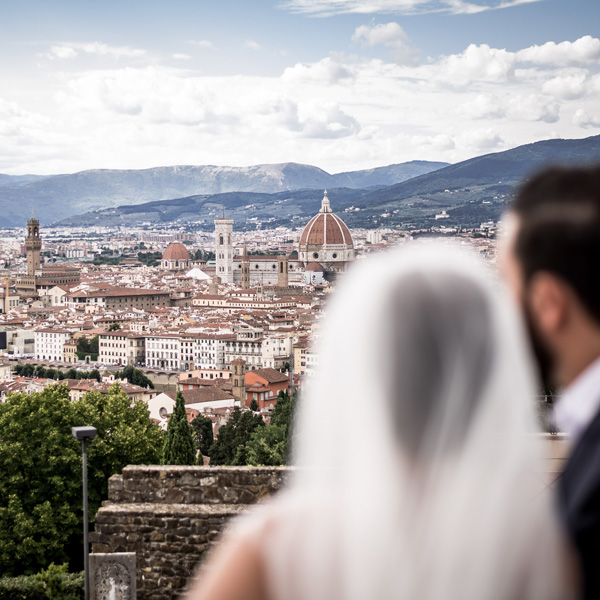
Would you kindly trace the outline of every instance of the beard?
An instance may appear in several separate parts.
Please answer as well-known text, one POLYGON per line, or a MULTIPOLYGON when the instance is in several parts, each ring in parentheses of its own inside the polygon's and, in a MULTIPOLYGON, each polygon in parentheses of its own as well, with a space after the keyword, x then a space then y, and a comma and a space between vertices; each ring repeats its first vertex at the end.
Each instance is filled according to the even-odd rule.
POLYGON ((551 392, 554 386, 553 375, 555 364, 555 360, 550 350, 538 332, 531 311, 526 300, 523 304, 523 312, 527 331, 531 349, 537 369, 540 382, 545 392, 551 392))

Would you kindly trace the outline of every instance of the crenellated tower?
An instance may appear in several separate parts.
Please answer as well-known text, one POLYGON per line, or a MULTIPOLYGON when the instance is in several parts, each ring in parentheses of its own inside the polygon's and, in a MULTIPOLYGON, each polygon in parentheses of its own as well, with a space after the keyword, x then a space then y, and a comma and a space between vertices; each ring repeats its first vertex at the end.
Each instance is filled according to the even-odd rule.
POLYGON ((40 268, 40 255, 42 242, 40 235, 39 221, 32 214, 32 218, 27 222, 27 236, 25 240, 25 244, 27 256, 27 275, 33 277, 40 268))

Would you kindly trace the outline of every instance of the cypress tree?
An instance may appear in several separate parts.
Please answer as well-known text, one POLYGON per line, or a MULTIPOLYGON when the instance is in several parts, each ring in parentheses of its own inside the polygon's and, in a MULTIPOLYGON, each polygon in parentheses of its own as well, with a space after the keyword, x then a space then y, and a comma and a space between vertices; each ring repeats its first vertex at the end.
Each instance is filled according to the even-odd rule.
POLYGON ((174 410, 168 422, 167 431, 164 443, 161 464, 182 465, 192 465, 196 463, 196 452, 191 428, 187 419, 183 395, 178 391, 174 410))

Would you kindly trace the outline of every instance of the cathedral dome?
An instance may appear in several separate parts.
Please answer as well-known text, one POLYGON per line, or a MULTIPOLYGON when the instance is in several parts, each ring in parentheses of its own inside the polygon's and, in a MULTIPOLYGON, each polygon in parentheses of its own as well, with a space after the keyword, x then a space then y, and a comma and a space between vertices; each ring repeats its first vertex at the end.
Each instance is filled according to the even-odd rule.
POLYGON ((320 246, 329 245, 342 245, 353 246, 352 238, 349 230, 345 223, 336 215, 331 210, 326 190, 325 192, 321 209, 318 214, 311 219, 304 229, 300 239, 300 245, 320 246))
POLYGON ((162 259, 164 261, 187 261, 191 260, 190 255, 185 245, 178 242, 170 243, 163 254, 162 259))
POLYGON ((344 221, 332 212, 327 194, 325 190, 320 211, 308 223, 302 232, 298 246, 298 260, 307 265, 314 262, 318 262, 326 273, 334 273, 345 270, 350 262, 354 260, 355 256, 354 244, 349 230, 344 221))

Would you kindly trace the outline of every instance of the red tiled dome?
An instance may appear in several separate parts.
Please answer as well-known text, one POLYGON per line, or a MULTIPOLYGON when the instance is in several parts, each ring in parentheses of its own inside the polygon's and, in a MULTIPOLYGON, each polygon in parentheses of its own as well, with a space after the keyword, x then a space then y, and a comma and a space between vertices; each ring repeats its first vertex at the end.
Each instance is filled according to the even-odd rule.
POLYGON ((309 221, 302 234, 300 240, 300 245, 341 245, 345 244, 349 245, 353 244, 351 235, 347 227, 343 221, 333 213, 329 212, 321 212, 309 221))
POLYGON ((310 263, 309 263, 305 270, 305 271, 316 272, 324 272, 324 269, 322 265, 316 262, 312 262, 310 263))
POLYGON ((169 244, 162 256, 162 260, 177 261, 190 261, 190 255, 187 249, 184 244, 177 242, 169 244))

